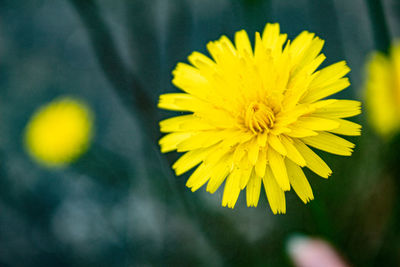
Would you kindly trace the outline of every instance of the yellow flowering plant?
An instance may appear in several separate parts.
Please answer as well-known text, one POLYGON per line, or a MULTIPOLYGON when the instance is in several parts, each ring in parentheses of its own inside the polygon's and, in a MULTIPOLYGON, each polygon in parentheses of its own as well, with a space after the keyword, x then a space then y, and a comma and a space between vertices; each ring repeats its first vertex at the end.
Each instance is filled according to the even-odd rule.
POLYGON ((163 109, 186 112, 187 114, 160 121, 161 132, 168 133, 159 142, 162 152, 176 151, 186 153, 176 161, 173 168, 178 176, 196 167, 186 184, 194 192, 207 182, 206 191, 213 193, 225 182, 222 205, 233 208, 241 191, 246 189, 247 206, 257 206, 262 183, 273 213, 286 213, 285 192, 293 188, 302 201, 306 203, 314 198, 309 182, 303 172, 302 167, 307 167, 323 178, 328 178, 332 172, 328 166, 310 147, 339 155, 350 156, 355 145, 337 135, 360 136, 361 126, 345 119, 361 113, 360 102, 349 100, 323 99, 348 87, 350 83, 346 75, 350 70, 344 61, 339 62, 318 70, 325 57, 321 52, 324 42, 312 33, 304 31, 291 42, 286 35, 281 33, 279 24, 267 24, 262 34, 256 32, 254 50, 244 29, 235 34, 234 44, 225 36, 206 45, 211 58, 194 51, 188 58, 190 64, 178 63, 173 73, 173 84, 184 92, 180 93, 161 94, 158 106, 163 109))

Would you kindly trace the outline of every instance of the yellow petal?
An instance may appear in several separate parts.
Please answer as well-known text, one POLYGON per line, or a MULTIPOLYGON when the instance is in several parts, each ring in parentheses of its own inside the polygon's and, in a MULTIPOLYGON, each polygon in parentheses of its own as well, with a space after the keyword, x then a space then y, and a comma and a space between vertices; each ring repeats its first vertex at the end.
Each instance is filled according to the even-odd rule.
POLYGON ((223 161, 221 159, 221 163, 215 165, 213 169, 210 172, 210 179, 207 185, 206 191, 213 194, 221 185, 229 173, 231 169, 230 166, 223 161))
POLYGON ((248 148, 248 156, 249 162, 253 165, 255 165, 256 164, 259 152, 259 146, 256 138, 252 138, 254 139, 249 143, 248 148))
POLYGON ((273 55, 275 55, 281 52, 282 51, 282 47, 285 41, 286 41, 287 35, 285 34, 280 34, 280 27, 278 23, 270 24, 269 22, 265 27, 262 36, 262 40, 264 45, 267 49, 271 49, 272 52, 273 50, 273 55))
POLYGON ((301 72, 294 77, 291 77, 290 81, 289 81, 287 89, 285 92, 285 98, 282 103, 283 107, 287 110, 291 110, 292 109, 298 104, 299 100, 304 94, 307 90, 309 85, 313 78, 313 76, 308 74, 308 73, 301 72))
POLYGON ((225 36, 220 36, 222 37, 218 40, 213 42, 209 42, 207 45, 207 49, 220 68, 222 68, 227 71, 231 71, 234 70, 237 65, 235 61, 237 61, 236 55, 236 51, 230 40, 225 36))
POLYGON ((210 89, 208 80, 203 76, 199 70, 185 63, 178 63, 176 67, 173 72, 174 77, 172 82, 175 86, 192 95, 198 97, 202 99, 207 97, 207 95, 211 89, 210 89))
POLYGON ((343 135, 352 136, 357 136, 361 135, 361 130, 362 126, 356 123, 346 120, 340 119, 336 119, 336 121, 340 123, 340 125, 339 127, 335 129, 330 131, 330 132, 343 135))
POLYGON ((339 127, 340 123, 336 121, 328 119, 318 117, 310 116, 303 116, 298 119, 298 121, 293 125, 295 125, 300 128, 304 128, 309 129, 315 131, 327 131, 335 129, 339 127))
POLYGON ((350 68, 346 65, 345 61, 341 61, 325 68, 320 71, 310 85, 308 93, 305 96, 301 101, 304 103, 314 102, 315 101, 338 92, 344 89, 350 85, 348 78, 341 78, 349 72, 350 68))
POLYGON ((215 129, 216 128, 212 126, 196 116, 192 115, 182 115, 184 116, 179 116, 167 119, 160 122, 160 131, 163 132, 169 132, 190 131, 198 131, 215 129))
POLYGON ((245 142, 238 145, 234 148, 233 159, 233 160, 235 163, 239 163, 242 159, 246 153, 247 148, 248 150, 248 145, 249 145, 251 141, 247 141, 249 142, 245 142))
POLYGON ((251 175, 250 179, 246 188, 246 194, 247 206, 252 207, 257 207, 260 195, 261 185, 261 177, 260 177, 253 171, 251 175))
POLYGON ((252 173, 254 168, 249 164, 241 164, 239 168, 241 169, 240 184, 240 189, 242 190, 247 186, 252 173))
POLYGON ((286 213, 286 208, 285 193, 277 183, 272 173, 270 167, 269 169, 269 165, 266 169, 265 177, 264 175, 263 180, 264 187, 269 204, 273 213, 275 214, 286 213))
POLYGON ((219 163, 222 162, 226 163, 228 165, 233 165, 232 156, 232 150, 230 147, 226 147, 222 146, 218 144, 214 146, 207 149, 210 149, 210 153, 208 155, 204 160, 204 162, 208 165, 214 165, 219 163))
POLYGON ((206 165, 203 163, 197 168, 189 178, 186 184, 187 187, 192 188, 190 189, 194 192, 208 181, 210 177, 210 167, 206 165))
POLYGON ((301 168, 296 164, 290 160, 286 158, 285 162, 287 170, 290 183, 294 190, 302 201, 305 203, 309 202, 309 201, 314 199, 314 198, 311 187, 308 181, 301 168))
POLYGON ((170 94, 166 94, 160 95, 158 106, 160 108, 169 110, 182 111, 194 111, 199 108, 205 108, 203 107, 207 105, 205 103, 191 95, 184 93, 172 93, 170 94))
POLYGON ((205 149, 199 149, 190 151, 186 153, 182 156, 174 163, 172 167, 175 171, 176 175, 180 175, 186 172, 191 169, 198 164, 203 161, 205 157, 209 154, 211 149, 207 148, 205 149))
POLYGON ((222 206, 227 206, 230 208, 234 208, 240 192, 239 182, 240 176, 240 171, 239 169, 235 169, 228 177, 226 181, 223 196, 222 202, 222 206))
POLYGON ((264 63, 262 62, 265 58, 267 54, 266 51, 266 49, 263 43, 259 32, 256 32, 255 35, 255 41, 254 56, 259 65, 264 63))
POLYGON ((348 100, 336 100, 336 101, 330 104, 329 104, 317 109, 313 114, 318 116, 332 118, 345 118, 355 116, 361 113, 361 103, 360 101, 348 100))
POLYGON ((246 186, 250 178, 250 175, 253 169, 253 166, 249 161, 248 157, 242 157, 242 159, 238 162, 234 162, 232 168, 237 169, 239 169, 241 173, 239 179, 239 183, 240 189, 244 189, 246 186))
POLYGON ((307 31, 303 31, 293 40, 290 49, 292 59, 294 63, 298 63, 298 60, 303 56, 305 52, 312 42, 315 35, 314 33, 311 33, 307 31))
POLYGON ((350 156, 353 151, 352 149, 356 145, 342 138, 332 134, 325 132, 318 132, 320 133, 316 136, 302 138, 302 141, 306 144, 314 147, 321 150, 334 154, 346 156, 350 156))
POLYGON ((290 125, 289 128, 291 131, 286 133, 286 135, 295 138, 300 138, 310 136, 314 136, 318 135, 318 133, 309 129, 303 128, 304 127, 299 127, 293 124, 294 125, 290 125))
POLYGON ((222 145, 227 146, 234 147, 234 146, 248 141, 254 137, 253 133, 240 131, 241 130, 231 130, 233 131, 228 130, 226 131, 224 131, 224 138, 222 142, 222 145))
POLYGON ((265 147, 267 143, 268 133, 264 132, 262 134, 258 134, 257 139, 258 145, 261 147, 265 147))
POLYGON ((280 154, 285 156, 287 153, 287 152, 284 146, 281 141, 276 135, 272 134, 271 133, 268 137, 268 142, 271 147, 280 154))
POLYGON ((325 58, 324 56, 320 57, 315 61, 321 51, 324 44, 324 41, 317 37, 314 37, 315 34, 304 31, 297 37, 293 40, 292 47, 292 59, 293 63, 296 67, 293 71, 292 75, 296 75, 300 71, 306 68, 309 73, 313 72, 322 62, 325 58), (312 64, 311 69, 308 65, 312 64))
POLYGON ((181 142, 177 145, 177 151, 179 152, 183 152, 196 149, 209 147, 219 142, 224 138, 223 136, 223 132, 217 131, 203 131, 205 132, 200 132, 192 134, 192 135, 181 142))
POLYGON ((334 82, 343 77, 348 73, 350 72, 350 68, 347 66, 345 61, 341 61, 324 68, 320 71, 319 71, 317 76, 314 80, 311 85, 314 88, 319 88, 324 87, 334 82))
POLYGON ((182 132, 178 132, 176 133, 171 133, 167 135, 166 135, 159 140, 159 143, 161 147, 161 152, 164 153, 172 151, 176 149, 177 149, 178 144, 179 144, 184 141, 191 137, 193 134, 194 133, 182 132))
POLYGON ((306 102, 312 102, 318 100, 336 93, 341 91, 351 85, 348 78, 342 78, 324 87, 319 88, 311 90, 310 88, 309 93, 302 101, 306 102))
POLYGON ((303 167, 304 166, 306 165, 306 161, 293 144, 293 143, 292 139, 288 138, 289 137, 282 136, 282 142, 286 149, 287 153, 287 157, 293 161, 297 164, 303 167))
POLYGON ((188 58, 189 62, 194 66, 198 68, 201 72, 210 75, 216 71, 217 66, 214 61, 213 61, 208 57, 201 53, 194 51, 188 58))
POLYGON ((312 113, 312 112, 317 108, 313 106, 314 102, 313 104, 299 104, 292 108, 292 109, 278 113, 276 117, 276 124, 279 124, 283 126, 291 124, 296 121, 301 116, 312 113))
POLYGON ((267 151, 267 153, 269 165, 276 180, 280 187, 285 191, 289 191, 290 189, 290 185, 287 174, 286 167, 284 163, 284 158, 277 152, 274 149, 270 148, 267 151))
POLYGON ((228 54, 230 55, 228 56, 235 57, 237 54, 236 50, 234 46, 230 40, 227 36, 223 35, 218 41, 218 42, 220 45, 225 54, 224 56, 225 58, 227 53, 228 54))
POLYGON ((259 177, 263 177, 265 174, 265 169, 267 165, 267 153, 265 149, 261 149, 259 152, 259 154, 257 162, 255 166, 254 165, 255 172, 259 177))
POLYGON ((193 115, 183 115, 185 116, 180 116, 174 117, 164 120, 159 123, 161 132, 169 132, 178 131, 179 129, 180 124, 183 122, 185 122, 193 119, 193 115))
POLYGON ((328 166, 324 161, 307 146, 301 141, 296 139, 293 139, 295 147, 299 151, 306 161, 307 167, 314 172, 324 178, 328 178, 332 173, 331 169, 328 166))
POLYGON ((235 44, 238 52, 243 56, 247 56, 252 55, 252 51, 251 44, 246 31, 242 30, 235 33, 235 44))

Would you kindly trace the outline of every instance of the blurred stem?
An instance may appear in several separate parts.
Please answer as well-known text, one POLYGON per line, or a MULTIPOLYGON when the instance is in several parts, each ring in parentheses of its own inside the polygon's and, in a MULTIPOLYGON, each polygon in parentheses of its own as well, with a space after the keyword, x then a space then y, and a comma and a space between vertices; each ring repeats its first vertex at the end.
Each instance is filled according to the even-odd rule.
POLYGON ((384 13, 383 6, 381 0, 366 0, 366 4, 368 9, 369 15, 371 21, 374 39, 375 47, 379 50, 386 53, 388 52, 390 45, 390 39, 391 41, 390 35, 384 13))
MULTIPOLYGON (((127 68, 117 50, 111 34, 106 24, 101 16, 99 8, 94 0, 69 0, 73 7, 75 8, 88 32, 88 36, 91 42, 100 66, 121 100, 125 105, 134 115, 138 114, 137 118, 142 128, 146 130, 152 143, 154 150, 157 154, 162 164, 167 163, 162 157, 154 142, 160 138, 160 134, 157 122, 158 120, 155 109, 155 105, 143 88, 132 72, 127 68)), ((178 197, 183 205, 185 210, 190 214, 193 209, 189 205, 182 190, 177 190, 179 186, 171 171, 169 167, 165 166, 165 168, 171 189, 178 197)))
POLYGON ((102 18, 98 7, 94 0, 69 0, 79 15, 88 32, 91 43, 100 66, 120 98, 127 108, 131 109, 135 113, 140 114, 139 119, 141 124, 150 130, 151 135, 157 140, 159 136, 159 132, 156 126, 156 114, 153 106, 155 105, 141 85, 139 81, 126 66, 122 58, 117 51, 113 38, 107 26, 102 18))

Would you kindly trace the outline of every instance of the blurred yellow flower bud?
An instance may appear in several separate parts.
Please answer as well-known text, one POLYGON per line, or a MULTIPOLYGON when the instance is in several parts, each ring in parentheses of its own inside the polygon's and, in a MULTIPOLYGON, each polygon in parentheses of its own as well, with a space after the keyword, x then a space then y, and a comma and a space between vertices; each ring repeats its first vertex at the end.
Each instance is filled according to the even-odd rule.
POLYGON ((93 114, 87 105, 79 100, 68 97, 61 97, 44 106, 40 107, 32 116, 26 127, 24 135, 25 147, 32 158, 39 163, 48 167, 61 167, 75 160, 88 149, 92 136, 93 118, 93 114))
POLYGON ((374 52, 370 57, 367 63, 366 98, 366 103, 368 119, 374 130, 384 138, 389 138, 400 131, 400 43, 398 42, 391 47, 389 57, 380 52, 374 52))

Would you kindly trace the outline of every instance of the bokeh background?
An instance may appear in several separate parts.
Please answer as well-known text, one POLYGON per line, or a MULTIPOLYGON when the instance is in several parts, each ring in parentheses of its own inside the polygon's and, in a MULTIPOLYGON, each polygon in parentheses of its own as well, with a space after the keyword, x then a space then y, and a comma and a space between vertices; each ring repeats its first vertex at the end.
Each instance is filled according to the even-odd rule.
POLYGON ((193 51, 206 52, 205 44, 225 33, 231 39, 237 30, 246 29, 251 37, 255 31, 262 31, 266 22, 278 22, 291 40, 304 29, 313 32, 326 41, 323 51, 327 57, 324 66, 345 59, 351 69, 351 87, 334 97, 362 100, 366 61, 370 52, 378 48, 374 12, 382 13, 391 39, 400 36, 400 3, 395 0, 383 0, 383 12, 368 8, 366 0, 246 0, 62 0, 42 0, 22 1, 0 0, 0 266, 293 266, 286 249, 286 241, 296 233, 320 237, 330 242, 348 262, 355 266, 400 266, 399 157, 399 138, 383 142, 371 129, 364 113, 353 120, 363 125, 362 137, 348 138, 357 145, 353 156, 349 158, 320 153, 334 171, 327 181, 310 172, 306 173, 314 192, 315 200, 305 206, 292 191, 287 194, 287 215, 272 215, 263 192, 257 208, 247 208, 243 192, 234 210, 221 207, 222 188, 212 195, 201 189, 194 194, 184 186, 188 175, 175 178, 168 164, 179 156, 175 153, 160 155, 157 144, 159 136, 157 122, 173 113, 156 110, 158 94, 178 91, 171 84, 171 73, 177 62, 182 61, 193 51), (31 115, 38 107, 64 94, 88 102, 95 115, 94 136, 89 150, 74 163, 62 169, 49 169, 34 162, 24 150, 23 131, 31 115))

